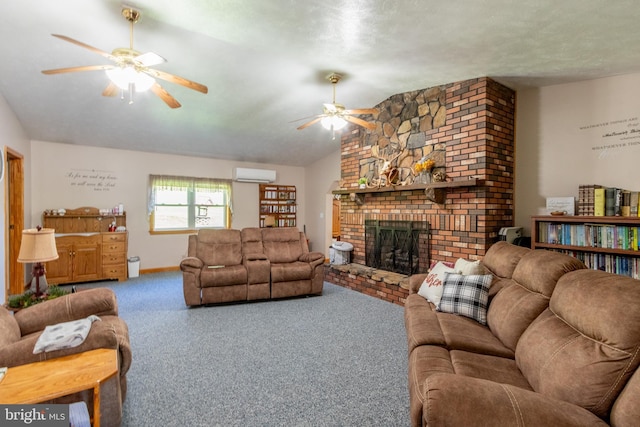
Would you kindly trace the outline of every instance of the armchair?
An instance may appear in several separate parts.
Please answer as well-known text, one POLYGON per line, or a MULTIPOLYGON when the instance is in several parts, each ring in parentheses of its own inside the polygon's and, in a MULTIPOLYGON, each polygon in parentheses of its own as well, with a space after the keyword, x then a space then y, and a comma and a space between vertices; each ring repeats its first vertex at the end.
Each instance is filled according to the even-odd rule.
MULTIPOLYGON (((120 426, 122 415, 122 407, 126 394, 126 374, 130 367, 132 358, 127 324, 118 315, 117 301, 114 292, 106 288, 96 288, 70 294, 23 309, 13 314, 4 307, 0 307, 0 366, 11 367, 83 352, 99 348, 118 349, 119 375, 115 376, 101 385, 101 425, 120 426), (97 315, 101 320, 93 323, 90 331, 84 342, 76 347, 48 352, 33 354, 35 344, 46 326, 85 318, 90 315, 97 315)), ((92 413, 92 393, 85 391, 54 400, 54 403, 68 403, 84 400, 92 413)))

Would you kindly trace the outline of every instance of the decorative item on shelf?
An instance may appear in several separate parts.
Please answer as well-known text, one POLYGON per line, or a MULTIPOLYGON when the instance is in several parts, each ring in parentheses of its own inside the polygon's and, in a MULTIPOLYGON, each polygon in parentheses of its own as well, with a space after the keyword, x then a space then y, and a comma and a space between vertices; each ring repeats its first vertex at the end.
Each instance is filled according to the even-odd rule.
POLYGON ((267 227, 275 227, 276 225, 276 223, 275 216, 271 215, 267 215, 264 220, 264 226, 267 227))
POLYGON ((414 174, 418 177, 417 181, 423 184, 427 184, 431 183, 432 179, 431 175, 432 171, 435 166, 435 161, 432 159, 424 159, 424 158, 415 164, 413 170, 414 174))
POLYGON ((442 171, 437 171, 432 173, 432 181, 435 182, 445 182, 446 180, 446 173, 442 171))
POLYGON ((33 263, 32 278, 30 286, 30 290, 35 293, 35 297, 40 297, 47 289, 47 284, 45 274, 45 268, 42 262, 51 261, 59 258, 54 234, 54 229, 43 228, 39 226, 34 229, 25 229, 22 233, 22 240, 17 261, 21 263, 33 263))
POLYGON ((358 184, 360 189, 365 189, 367 185, 367 178, 363 177, 362 177, 358 179, 358 184))

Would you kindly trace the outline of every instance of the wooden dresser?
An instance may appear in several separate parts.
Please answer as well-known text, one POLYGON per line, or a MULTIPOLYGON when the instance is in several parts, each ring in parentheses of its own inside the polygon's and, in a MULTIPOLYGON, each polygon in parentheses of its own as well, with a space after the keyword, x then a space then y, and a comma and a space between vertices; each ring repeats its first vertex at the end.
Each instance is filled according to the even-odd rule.
POLYGON ((102 214, 98 208, 88 207, 74 209, 66 209, 64 216, 46 211, 43 215, 43 227, 55 229, 57 247, 59 259, 45 263, 47 282, 51 284, 62 284, 97 280, 116 279, 120 281, 127 279, 127 258, 128 236, 127 231, 109 232, 109 225, 115 221, 117 227, 126 227, 126 213, 118 214, 102 214))

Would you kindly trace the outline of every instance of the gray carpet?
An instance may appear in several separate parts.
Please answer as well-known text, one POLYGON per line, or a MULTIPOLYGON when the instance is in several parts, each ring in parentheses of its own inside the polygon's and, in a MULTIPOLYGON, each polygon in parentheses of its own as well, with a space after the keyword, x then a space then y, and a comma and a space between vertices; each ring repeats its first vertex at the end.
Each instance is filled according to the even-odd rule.
POLYGON ((404 426, 410 425, 407 383, 407 348, 402 307, 325 282, 323 296, 192 308, 184 306, 181 273, 151 273, 123 282, 104 282, 82 285, 77 287, 107 286, 116 292, 121 316, 129 326, 134 361, 128 375, 128 392, 124 407, 123 427, 166 426, 404 426))

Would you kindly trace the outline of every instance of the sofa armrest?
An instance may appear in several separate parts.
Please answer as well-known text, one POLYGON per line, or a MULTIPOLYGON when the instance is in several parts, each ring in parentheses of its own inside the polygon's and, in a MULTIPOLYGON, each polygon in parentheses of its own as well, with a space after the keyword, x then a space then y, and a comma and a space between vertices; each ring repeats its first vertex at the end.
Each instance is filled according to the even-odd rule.
POLYGON ((303 262, 307 262, 311 264, 315 267, 316 266, 320 264, 324 263, 324 254, 323 254, 319 252, 309 252, 303 254, 299 256, 298 260, 303 262))
MULTIPOLYGON (((78 346, 70 348, 42 353, 33 354, 34 347, 41 333, 31 334, 14 343, 4 346, 0 350, 0 365, 9 367, 21 365, 73 354, 77 354, 82 352, 99 348, 119 349, 119 338, 113 325, 108 321, 94 321, 84 342, 78 346)), ((129 360, 127 364, 127 370, 130 363, 129 360)), ((124 338, 128 341, 128 335, 124 338)))
POLYGON ((115 293, 109 288, 94 288, 62 296, 21 310, 15 313, 15 319, 19 325, 22 336, 43 330, 46 326, 85 318, 91 315, 103 316, 108 315, 118 316, 118 311, 115 293))
POLYGON ((427 273, 418 273, 420 274, 415 274, 410 276, 409 279, 409 293, 411 294, 418 293, 419 290, 424 280, 427 276, 427 273))
POLYGON ((201 270, 204 266, 204 262, 198 258, 194 257, 185 257, 180 263, 180 268, 182 271, 189 270, 201 270))
POLYGON ((513 386, 487 380, 446 373, 430 375, 424 382, 423 397, 423 424, 431 427, 442 426, 476 425, 491 426, 553 425, 560 426, 607 426, 604 421, 586 409, 570 403, 552 398, 543 394, 513 386))
POLYGON ((245 264, 249 261, 255 261, 266 260, 268 259, 266 255, 262 253, 251 253, 247 254, 243 254, 243 263, 245 263, 245 264))

